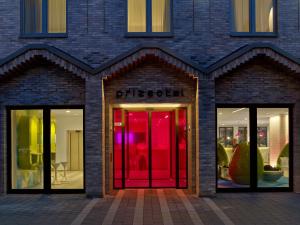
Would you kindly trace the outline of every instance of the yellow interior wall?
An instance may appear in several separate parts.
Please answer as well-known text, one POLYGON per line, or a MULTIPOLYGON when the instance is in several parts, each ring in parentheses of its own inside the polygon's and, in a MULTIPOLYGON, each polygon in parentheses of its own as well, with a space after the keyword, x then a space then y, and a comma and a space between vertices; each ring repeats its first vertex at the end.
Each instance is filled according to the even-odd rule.
POLYGON ((30 119, 30 133, 29 131, 30 137, 30 152, 33 153, 38 153, 38 130, 39 120, 37 116, 36 115, 32 115, 30 119))
POLYGON ((56 121, 57 120, 53 119, 51 121, 51 152, 54 153, 56 152, 56 121))

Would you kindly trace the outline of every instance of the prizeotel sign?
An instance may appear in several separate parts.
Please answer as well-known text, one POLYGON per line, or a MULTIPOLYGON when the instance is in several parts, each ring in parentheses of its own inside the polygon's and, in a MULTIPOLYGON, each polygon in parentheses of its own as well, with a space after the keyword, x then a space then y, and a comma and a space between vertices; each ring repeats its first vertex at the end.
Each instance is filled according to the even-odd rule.
POLYGON ((120 90, 116 91, 116 98, 160 98, 165 97, 169 98, 176 97, 184 97, 184 90, 182 89, 176 89, 170 88, 158 89, 152 90, 154 89, 149 90, 145 90, 134 88, 130 88, 125 90, 120 90))

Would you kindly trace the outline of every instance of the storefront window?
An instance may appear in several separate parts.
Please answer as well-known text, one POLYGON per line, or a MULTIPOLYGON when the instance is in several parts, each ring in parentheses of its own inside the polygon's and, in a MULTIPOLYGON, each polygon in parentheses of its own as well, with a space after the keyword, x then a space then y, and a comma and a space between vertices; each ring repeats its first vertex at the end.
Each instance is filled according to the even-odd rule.
POLYGON ((51 189, 83 189, 83 165, 84 167, 83 158, 83 109, 61 109, 57 110, 51 110, 51 189))
POLYGON ((273 188, 288 188, 290 183, 289 176, 290 147, 289 142, 289 125, 290 121, 288 108, 258 108, 253 105, 250 109, 250 115, 248 108, 218 108, 217 112, 218 114, 218 128, 225 127, 233 127, 233 136, 232 147, 226 144, 224 140, 224 132, 219 132, 218 138, 217 149, 218 188, 243 188, 247 187, 252 189, 273 188), (255 141, 257 145, 250 145, 250 140, 255 141), (251 126, 249 120, 251 120, 251 126))
POLYGON ((218 183, 218 188, 250 188, 250 147, 249 138, 247 134, 249 134, 249 108, 218 108, 217 113, 218 117, 217 122, 218 129, 219 131, 218 136, 217 149, 218 183))
POLYGON ((83 134, 83 109, 58 109, 52 110, 46 107, 41 109, 32 109, 28 110, 24 109, 9 109, 10 116, 8 122, 10 125, 10 136, 11 136, 9 157, 11 162, 9 164, 11 176, 7 178, 10 183, 8 191, 21 192, 17 190, 29 191, 32 189, 36 190, 41 189, 35 192, 51 191, 48 189, 72 189, 80 190, 84 188, 83 134))
MULTIPOLYGON (((286 108, 258 108, 257 111, 258 136, 258 148, 263 160, 263 171, 258 174, 258 187, 289 187, 289 110, 286 108), (267 135, 267 131, 269 131, 269 135, 267 135)), ((260 162, 258 160, 258 166, 260 166, 260 162)))
POLYGON ((11 113, 11 183, 12 189, 43 189, 43 120, 43 110, 12 110, 11 113))

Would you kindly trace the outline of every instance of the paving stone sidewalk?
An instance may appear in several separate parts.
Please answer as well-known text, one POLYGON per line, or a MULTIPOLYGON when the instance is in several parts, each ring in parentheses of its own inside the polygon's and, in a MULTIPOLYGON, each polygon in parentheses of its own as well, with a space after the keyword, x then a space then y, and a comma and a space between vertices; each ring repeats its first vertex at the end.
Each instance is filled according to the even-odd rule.
POLYGON ((115 194, 102 199, 88 199, 83 195, 4 195, 0 196, 0 225, 109 225, 137 225, 141 224, 150 225, 154 224, 157 225, 191 225, 195 224, 206 225, 262 225, 266 224, 279 225, 300 225, 300 194, 290 193, 225 193, 219 194, 214 198, 199 198, 193 195, 189 195, 181 190, 167 189, 155 189, 133 190, 120 191, 115 194))

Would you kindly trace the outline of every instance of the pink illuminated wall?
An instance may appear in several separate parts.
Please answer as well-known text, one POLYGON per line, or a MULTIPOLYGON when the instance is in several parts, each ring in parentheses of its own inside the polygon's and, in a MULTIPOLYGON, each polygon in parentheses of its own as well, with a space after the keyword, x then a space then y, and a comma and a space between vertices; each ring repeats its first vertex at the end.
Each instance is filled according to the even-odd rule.
POLYGON ((117 188, 122 188, 122 113, 121 109, 114 109, 114 187, 117 188))

